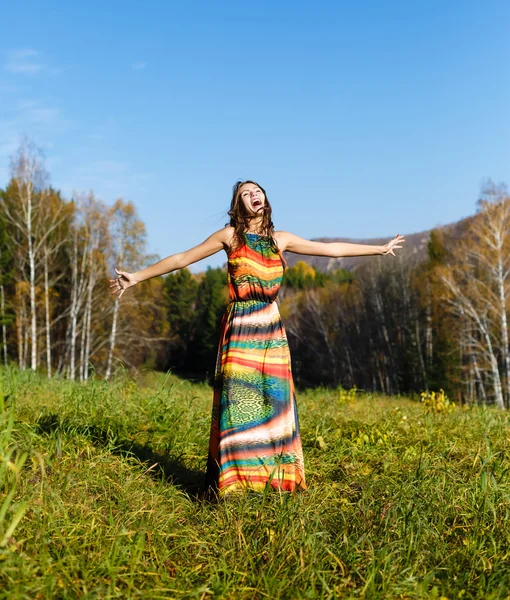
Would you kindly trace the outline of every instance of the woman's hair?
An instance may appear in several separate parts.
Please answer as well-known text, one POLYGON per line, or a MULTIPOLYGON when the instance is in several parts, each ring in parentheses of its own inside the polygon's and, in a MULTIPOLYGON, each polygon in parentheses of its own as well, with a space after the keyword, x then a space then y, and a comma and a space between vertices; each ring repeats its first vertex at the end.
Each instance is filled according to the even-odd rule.
POLYGON ((274 237, 274 227, 272 219, 272 210, 266 193, 263 187, 254 181, 250 180, 244 181, 238 181, 233 187, 233 193, 230 208, 227 214, 230 218, 228 225, 234 227, 233 243, 233 247, 236 248, 244 244, 244 240, 242 234, 248 228, 250 219, 243 203, 240 199, 240 190, 243 185, 248 183, 258 186, 265 196, 262 220, 258 234, 269 236, 272 241, 272 245, 275 250, 277 249, 277 243, 274 237))

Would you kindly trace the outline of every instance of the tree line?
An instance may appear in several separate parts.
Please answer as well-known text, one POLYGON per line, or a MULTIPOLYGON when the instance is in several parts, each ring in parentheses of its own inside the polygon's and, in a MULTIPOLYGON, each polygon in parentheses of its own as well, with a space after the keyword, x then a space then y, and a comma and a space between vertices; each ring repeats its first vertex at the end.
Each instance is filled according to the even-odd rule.
POLYGON ((356 270, 354 279, 346 283, 329 283, 287 297, 282 307, 294 359, 293 367, 298 384, 305 386, 322 384, 347 387, 355 386, 388 394, 396 394, 443 389, 459 402, 494 403, 501 408, 510 408, 510 355, 508 323, 510 308, 510 198, 504 186, 496 186, 490 182, 483 188, 476 213, 455 230, 442 228, 431 231, 426 260, 419 262, 403 250, 396 258, 383 257, 371 258, 356 270))
POLYGON ((108 207, 91 192, 66 201, 59 191, 47 184, 48 176, 38 149, 29 140, 24 140, 11 163, 12 176, 4 190, 0 190, 0 318, 3 362, 16 362, 21 369, 45 370, 49 378, 56 374, 73 379, 87 380, 93 371, 109 378, 119 358, 128 366, 135 366, 145 359, 153 338, 158 339, 164 333, 154 323, 155 319, 163 320, 163 314, 156 299, 161 283, 155 282, 130 297, 120 310, 119 300, 113 301, 107 292, 106 281, 112 272, 111 265, 121 264, 136 270, 149 259, 146 252, 146 232, 133 204, 120 199, 108 207))
MULTIPOLYGON (((119 301, 108 293, 107 282, 116 264, 131 272, 157 259, 147 253, 146 230, 133 203, 119 199, 109 207, 91 192, 67 200, 49 184, 43 161, 36 147, 26 139, 11 160, 11 179, 0 193, 0 336, 2 362, 55 375, 87 381, 93 374, 108 379, 118 368, 172 369, 187 376, 208 377, 214 372, 220 322, 228 300, 227 273, 223 267, 195 275, 186 269, 138 285, 119 301)), ((401 252, 397 257, 371 257, 353 272, 344 269, 323 273, 301 261, 286 270, 279 301, 292 352, 294 381, 301 387, 320 385, 354 387, 390 394, 409 393, 442 388, 459 401, 494 403, 502 408, 510 407, 510 357, 509 336, 510 284, 510 199, 504 187, 488 183, 483 189, 477 212, 454 232, 443 228, 431 232, 426 261, 417 261, 412 253, 401 252)))

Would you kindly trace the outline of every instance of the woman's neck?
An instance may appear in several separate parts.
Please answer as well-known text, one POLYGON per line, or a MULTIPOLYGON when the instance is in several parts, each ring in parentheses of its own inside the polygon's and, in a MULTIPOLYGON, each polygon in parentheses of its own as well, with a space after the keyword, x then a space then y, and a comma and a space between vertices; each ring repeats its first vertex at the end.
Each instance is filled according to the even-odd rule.
POLYGON ((248 227, 244 230, 246 234, 247 233, 253 233, 258 234, 263 233, 262 230, 261 226, 263 221, 262 218, 260 218, 256 219, 250 220, 248 227))

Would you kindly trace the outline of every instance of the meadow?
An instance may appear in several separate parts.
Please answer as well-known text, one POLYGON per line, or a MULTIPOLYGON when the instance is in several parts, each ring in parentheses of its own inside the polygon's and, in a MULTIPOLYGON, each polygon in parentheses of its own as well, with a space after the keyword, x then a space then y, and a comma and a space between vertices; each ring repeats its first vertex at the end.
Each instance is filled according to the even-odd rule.
POLYGON ((309 491, 291 495, 275 492, 242 494, 212 503, 201 498, 210 423, 211 390, 207 385, 181 380, 174 375, 149 372, 133 379, 124 374, 109 384, 99 380, 84 383, 50 380, 32 373, 3 368, 0 429, 0 597, 12 599, 73 598, 230 598, 234 599, 377 598, 510 599, 510 421, 508 413, 481 406, 457 407, 450 413, 427 414, 420 400, 327 389, 308 390, 297 395, 309 491))

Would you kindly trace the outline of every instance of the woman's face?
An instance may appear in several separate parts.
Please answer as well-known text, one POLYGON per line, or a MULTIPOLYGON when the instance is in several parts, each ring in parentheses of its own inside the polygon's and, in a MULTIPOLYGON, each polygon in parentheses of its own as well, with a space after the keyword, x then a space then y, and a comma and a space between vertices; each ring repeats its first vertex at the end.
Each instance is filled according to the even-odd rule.
POLYGON ((241 186, 239 194, 239 199, 244 205, 247 215, 251 217, 254 217, 258 215, 262 216, 266 200, 264 193, 256 184, 246 183, 241 186))

